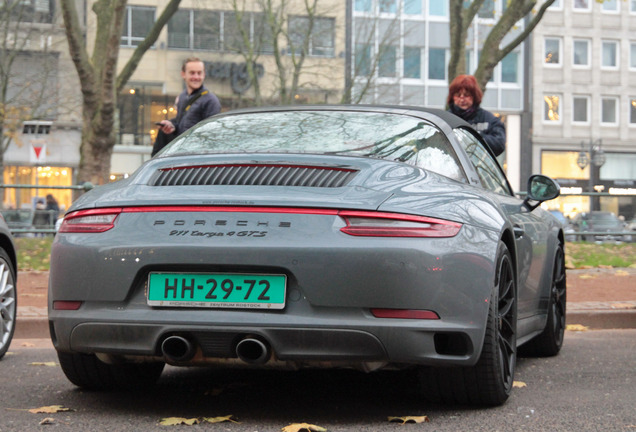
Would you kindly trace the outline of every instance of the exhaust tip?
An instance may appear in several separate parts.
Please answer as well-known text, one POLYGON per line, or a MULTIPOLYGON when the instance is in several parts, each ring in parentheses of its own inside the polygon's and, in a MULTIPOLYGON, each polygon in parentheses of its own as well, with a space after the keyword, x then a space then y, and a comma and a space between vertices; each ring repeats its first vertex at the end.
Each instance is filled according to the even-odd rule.
POLYGON ((271 354, 270 351, 269 346, 260 340, 253 338, 245 338, 238 343, 236 349, 236 353, 239 359, 249 364, 265 364, 269 359, 271 354))
POLYGON ((190 360, 194 357, 195 351, 195 347, 193 343, 184 337, 178 336, 169 336, 161 343, 161 352, 167 360, 175 362, 181 362, 190 360))

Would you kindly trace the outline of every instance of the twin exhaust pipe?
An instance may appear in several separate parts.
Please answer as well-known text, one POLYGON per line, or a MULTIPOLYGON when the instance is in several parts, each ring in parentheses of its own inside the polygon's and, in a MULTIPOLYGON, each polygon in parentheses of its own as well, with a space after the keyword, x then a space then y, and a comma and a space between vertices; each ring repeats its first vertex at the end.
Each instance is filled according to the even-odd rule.
MULTIPOLYGON (((197 351, 196 345, 188 338, 181 336, 174 335, 166 338, 161 345, 161 353, 168 361, 176 363, 189 361, 194 357, 197 351)), ((269 345, 259 339, 251 337, 244 337, 237 345, 235 350, 238 358, 244 362, 250 364, 265 364, 271 356, 271 351, 269 345)))

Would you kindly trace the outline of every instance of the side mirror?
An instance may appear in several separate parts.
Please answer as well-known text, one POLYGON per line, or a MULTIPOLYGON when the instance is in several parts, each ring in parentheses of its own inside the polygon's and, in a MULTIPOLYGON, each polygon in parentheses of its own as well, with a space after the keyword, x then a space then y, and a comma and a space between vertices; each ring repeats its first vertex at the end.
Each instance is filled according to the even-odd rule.
POLYGON ((523 204, 531 211, 533 210, 543 202, 554 199, 560 195, 560 187, 558 183, 549 177, 542 175, 532 175, 528 181, 526 198, 523 204), (530 204, 530 201, 538 201, 534 204, 530 204))

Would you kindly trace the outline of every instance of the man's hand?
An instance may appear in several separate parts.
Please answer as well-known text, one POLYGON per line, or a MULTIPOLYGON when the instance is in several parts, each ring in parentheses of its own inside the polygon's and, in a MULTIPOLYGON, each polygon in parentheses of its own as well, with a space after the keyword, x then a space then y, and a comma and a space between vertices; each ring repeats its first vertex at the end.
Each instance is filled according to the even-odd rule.
POLYGON ((157 126, 158 124, 160 130, 166 134, 170 134, 174 132, 176 129, 174 125, 168 120, 161 120, 163 121, 157 123, 157 126))

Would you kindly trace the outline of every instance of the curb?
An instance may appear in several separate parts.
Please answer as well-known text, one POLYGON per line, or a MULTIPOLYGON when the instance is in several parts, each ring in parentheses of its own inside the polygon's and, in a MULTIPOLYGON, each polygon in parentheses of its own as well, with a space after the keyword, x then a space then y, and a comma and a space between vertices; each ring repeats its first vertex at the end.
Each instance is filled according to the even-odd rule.
MULTIPOLYGON (((601 329, 636 329, 636 308, 612 309, 591 309, 589 304, 567 304, 568 311, 566 315, 566 325, 580 325, 592 330, 601 329)), ((22 316, 18 315, 14 336, 15 339, 27 339, 50 338, 49 332, 47 314, 46 309, 42 309, 41 316, 22 316)))

